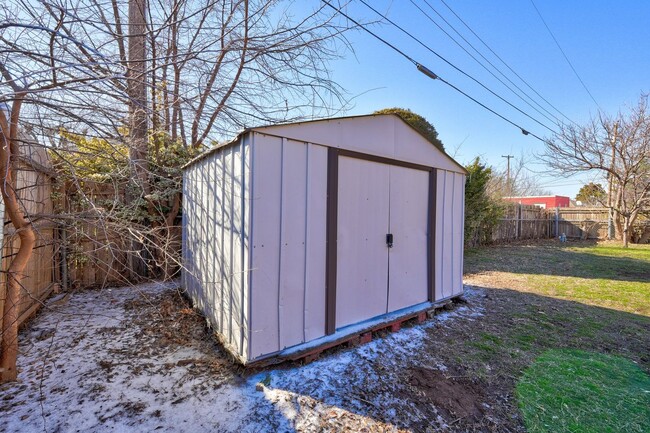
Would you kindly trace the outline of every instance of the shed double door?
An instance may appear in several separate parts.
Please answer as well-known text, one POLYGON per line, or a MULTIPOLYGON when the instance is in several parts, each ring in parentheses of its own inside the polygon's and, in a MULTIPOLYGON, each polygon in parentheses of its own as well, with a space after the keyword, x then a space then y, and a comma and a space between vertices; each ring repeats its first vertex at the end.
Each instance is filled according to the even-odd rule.
POLYGON ((350 157, 340 156, 338 163, 337 258, 336 295, 336 328, 355 323, 427 301, 428 297, 427 234, 429 183, 428 171, 350 157), (387 235, 392 235, 392 248, 388 244, 387 235))

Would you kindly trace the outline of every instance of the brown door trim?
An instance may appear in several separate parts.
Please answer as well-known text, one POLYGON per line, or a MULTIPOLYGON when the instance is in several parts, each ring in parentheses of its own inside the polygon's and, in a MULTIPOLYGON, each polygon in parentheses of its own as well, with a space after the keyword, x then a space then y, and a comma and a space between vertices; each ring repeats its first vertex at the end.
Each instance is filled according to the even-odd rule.
POLYGON ((436 227, 437 178, 437 169, 432 169, 429 174, 428 214, 428 224, 427 231, 428 249, 427 268, 428 278, 428 299, 431 303, 435 301, 435 282, 436 276, 435 271, 436 253, 435 249, 436 239, 435 233, 436 227))
POLYGON ((336 332, 336 295, 337 273, 337 242, 338 210, 338 148, 328 148, 327 165, 327 183, 326 238, 326 328, 326 335, 330 335, 336 332))
POLYGON ((338 182, 339 156, 343 156, 391 165, 421 170, 429 172, 428 214, 427 225, 427 266, 428 300, 432 302, 435 300, 435 239, 436 217, 436 190, 437 170, 432 167, 344 149, 329 147, 327 161, 327 199, 326 222, 326 314, 325 331, 327 336, 336 333, 336 301, 337 279, 337 243, 338 221, 338 182))
POLYGON ((432 167, 424 165, 403 161, 398 160, 390 158, 353 151, 345 149, 331 148, 328 149, 336 151, 339 155, 369 161, 382 163, 390 165, 398 166, 420 170, 426 171, 430 171, 434 170, 432 167))

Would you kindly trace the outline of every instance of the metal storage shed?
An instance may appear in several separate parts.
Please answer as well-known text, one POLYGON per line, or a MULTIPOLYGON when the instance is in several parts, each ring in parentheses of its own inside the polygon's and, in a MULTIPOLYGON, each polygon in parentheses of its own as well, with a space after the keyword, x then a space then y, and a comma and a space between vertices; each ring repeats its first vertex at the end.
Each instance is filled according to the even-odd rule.
POLYGON ((431 308, 434 304, 462 294, 463 238, 465 169, 395 115, 369 115, 254 128, 243 131, 234 141, 204 153, 185 166, 183 186, 183 260, 182 283, 197 308, 201 310, 224 344, 243 364, 253 363, 269 357, 284 356, 355 333, 380 322, 431 308))

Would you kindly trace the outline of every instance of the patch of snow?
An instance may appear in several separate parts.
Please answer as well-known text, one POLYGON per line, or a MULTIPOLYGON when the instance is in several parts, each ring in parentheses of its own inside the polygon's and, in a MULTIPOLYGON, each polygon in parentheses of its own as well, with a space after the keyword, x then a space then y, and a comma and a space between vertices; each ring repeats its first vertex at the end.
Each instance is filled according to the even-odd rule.
MULTIPOLYGON (((0 407, 4 432, 93 432, 116 431, 205 432, 266 432, 336 430, 340 424, 351 430, 374 426, 381 431, 397 431, 399 426, 426 419, 418 409, 395 397, 395 390, 406 385, 400 383, 398 373, 418 364, 415 356, 427 340, 435 337, 435 328, 461 317, 467 319, 483 314, 479 309, 464 306, 439 314, 422 324, 405 328, 352 349, 339 350, 307 365, 286 367, 282 366, 243 378, 234 373, 235 369, 224 371, 208 368, 217 356, 201 347, 158 344, 159 336, 145 332, 137 320, 143 310, 129 305, 130 301, 148 302, 168 290, 177 288, 176 283, 150 283, 137 286, 75 293, 66 300, 58 299, 49 302, 46 308, 20 333, 19 382, 0 386, 0 407), (260 393, 255 387, 261 382, 265 384, 260 393)), ((444 371, 447 367, 431 359, 434 366, 444 371)))

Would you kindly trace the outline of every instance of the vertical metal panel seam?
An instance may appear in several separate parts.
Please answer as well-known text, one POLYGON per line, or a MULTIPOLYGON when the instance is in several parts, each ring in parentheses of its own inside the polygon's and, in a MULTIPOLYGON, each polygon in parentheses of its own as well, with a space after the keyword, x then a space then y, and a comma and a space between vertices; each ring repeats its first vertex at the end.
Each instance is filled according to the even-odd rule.
MULTIPOLYGON (((209 232, 209 223, 213 217, 212 213, 214 196, 212 193, 211 178, 211 167, 212 157, 205 158, 205 166, 203 170, 203 174, 205 186, 205 195, 206 207, 205 218, 202 225, 205 227, 206 240, 210 239, 209 232)), ((203 296, 204 300, 204 314, 212 316, 207 312, 213 310, 213 306, 208 304, 212 294, 213 280, 213 263, 212 244, 208 241, 206 241, 205 246, 206 253, 205 262, 206 266, 205 275, 204 292, 203 296)))
MULTIPOLYGON (((181 253, 182 251, 181 260, 181 288, 185 288, 187 291, 187 265, 188 261, 187 248, 187 219, 186 212, 182 211, 181 216, 181 253)), ((184 170, 182 176, 181 192, 182 196, 182 205, 181 209, 185 210, 188 209, 186 189, 187 187, 187 174, 188 170, 184 170)))
POLYGON ((454 217, 454 206, 456 197, 455 196, 455 180, 456 174, 452 172, 452 181, 451 204, 451 223, 450 221, 451 229, 451 286, 451 295, 453 295, 456 286, 455 281, 456 278, 454 270, 454 264, 455 260, 454 249, 455 239, 454 232, 456 228, 457 222, 454 217))
POLYGON ((235 301, 234 284, 235 280, 234 257, 235 250, 234 245, 234 240, 237 227, 236 228, 235 213, 235 201, 236 197, 235 190, 235 161, 237 148, 241 146, 241 138, 239 143, 230 149, 231 156, 230 161, 229 176, 231 185, 230 186, 230 216, 230 232, 229 241, 230 252, 229 256, 230 260, 229 286, 230 298, 230 310, 229 308, 230 319, 229 340, 231 344, 235 344, 235 338, 233 330, 236 315, 233 312, 233 308, 235 301))
POLYGON ((245 324, 245 313, 244 311, 245 299, 244 300, 246 283, 245 282, 247 271, 245 267, 245 262, 244 258, 245 254, 246 216, 245 194, 247 183, 246 185, 245 172, 245 152, 248 134, 241 137, 241 148, 240 152, 241 164, 241 217, 240 240, 241 245, 240 258, 241 263, 240 284, 240 339, 240 348, 239 355, 243 356, 245 324))
POLYGON ((248 278, 248 316, 247 325, 249 336, 247 351, 248 352, 246 358, 249 359, 252 355, 253 330, 252 325, 252 306, 254 298, 253 293, 253 278, 254 276, 252 270, 254 265, 253 262, 254 228, 253 219, 254 221, 254 189, 255 169, 254 171, 255 140, 256 132, 250 132, 251 137, 250 146, 250 152, 249 156, 250 160, 249 165, 249 183, 250 187, 249 194, 249 198, 250 202, 249 207, 249 244, 248 252, 249 258, 249 271, 247 272, 248 278))
POLYGON ((462 196, 463 200, 462 202, 463 208, 462 206, 461 212, 462 218, 460 222, 461 226, 460 237, 460 280, 461 292, 463 289, 463 268, 465 260, 465 175, 461 173, 461 181, 463 185, 462 192, 462 196))
POLYGON ((444 257, 449 255, 444 252, 445 242, 445 210, 447 197, 446 190, 447 176, 447 172, 445 169, 443 172, 443 201, 442 199, 443 206, 441 214, 442 214, 441 229, 442 236, 441 237, 441 288, 441 293, 443 298, 445 298, 444 275, 447 271, 445 268, 445 264, 444 257))
POLYGON ((221 259, 220 262, 220 272, 221 276, 219 284, 221 305, 220 314, 220 333, 224 336, 225 326, 224 324, 225 320, 224 316, 225 302, 225 279, 226 275, 225 266, 225 256, 224 252, 225 240, 225 216, 226 212, 225 207, 225 184, 226 180, 225 165, 225 150, 219 153, 220 160, 221 164, 220 165, 221 191, 221 214, 220 219, 221 225, 220 248, 221 259))
POLYGON ((215 313, 215 318, 218 322, 214 325, 217 329, 221 329, 221 313, 219 305, 217 303, 217 299, 221 300, 220 285, 220 265, 222 258, 217 243, 219 226, 220 210, 220 204, 221 200, 219 192, 219 174, 218 169, 219 165, 218 160, 220 154, 216 153, 210 156, 213 162, 213 173, 214 177, 213 194, 214 198, 213 221, 213 246, 215 261, 213 268, 214 301, 214 309, 219 311, 215 313))
POLYGON ((229 190, 229 195, 230 209, 228 209, 230 217, 229 229, 229 243, 228 247, 229 251, 229 269, 228 276, 229 308, 228 312, 229 316, 228 343, 233 344, 233 275, 234 271, 233 254, 234 216, 234 150, 237 145, 231 147, 227 150, 230 154, 230 160, 228 170, 228 177, 230 185, 229 190))
POLYGON ((286 138, 282 136, 280 143, 280 201, 279 205, 280 213, 279 242, 278 273, 277 272, 278 278, 277 296, 278 302, 278 349, 282 350, 281 341, 282 341, 281 334, 281 311, 282 307, 281 303, 282 287, 282 277, 281 273, 282 267, 282 243, 284 219, 283 205, 284 199, 283 188, 284 190, 284 150, 286 138))
POLYGON ((308 262, 309 229, 310 191, 310 186, 311 186, 309 165, 310 161, 309 155, 311 146, 309 143, 305 143, 306 149, 305 156, 306 154, 305 167, 305 211, 304 252, 303 297, 303 312, 302 316, 303 322, 303 336, 302 341, 306 342, 307 305, 307 288, 308 278, 309 260, 308 262))
MULTIPOLYGON (((200 199, 201 193, 196 178, 197 174, 195 172, 192 181, 194 184, 194 214, 192 217, 193 224, 192 237, 192 245, 194 260, 193 279, 194 291, 199 283, 198 279, 199 277, 199 258, 201 254, 198 236, 199 227, 197 228, 199 215, 201 212, 201 204, 200 199)), ((198 171, 198 164, 195 166, 198 171)))
MULTIPOLYGON (((197 213, 195 219, 197 223, 197 238, 196 240, 198 245, 197 252, 197 263, 196 274, 197 288, 202 295, 204 283, 203 269, 204 263, 204 246, 202 240, 202 225, 201 223, 203 219, 204 198, 203 185, 200 178, 203 166, 201 161, 197 166, 197 196, 198 200, 197 213)), ((197 296, 200 302, 200 297, 197 296)))

